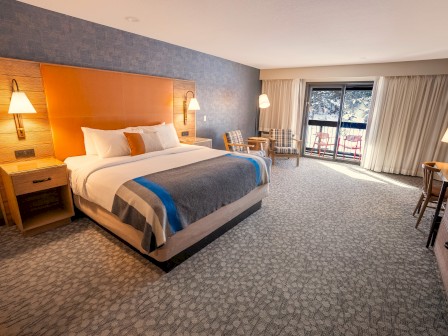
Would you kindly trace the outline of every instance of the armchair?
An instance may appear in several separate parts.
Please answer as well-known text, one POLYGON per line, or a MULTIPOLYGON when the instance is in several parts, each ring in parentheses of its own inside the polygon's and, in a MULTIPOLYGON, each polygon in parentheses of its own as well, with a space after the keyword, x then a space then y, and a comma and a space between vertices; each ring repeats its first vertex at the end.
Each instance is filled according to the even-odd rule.
POLYGON ((250 150, 256 146, 245 143, 240 130, 234 130, 236 131, 231 131, 224 133, 223 138, 225 146, 227 151, 236 152, 240 152, 249 153, 265 157, 265 153, 263 150, 257 151, 250 150))
POLYGON ((298 140, 293 137, 292 130, 288 129, 270 129, 270 143, 269 152, 272 160, 272 164, 276 163, 275 162, 275 157, 285 157, 289 158, 292 157, 296 157, 296 166, 299 166, 300 148, 302 141, 298 140))

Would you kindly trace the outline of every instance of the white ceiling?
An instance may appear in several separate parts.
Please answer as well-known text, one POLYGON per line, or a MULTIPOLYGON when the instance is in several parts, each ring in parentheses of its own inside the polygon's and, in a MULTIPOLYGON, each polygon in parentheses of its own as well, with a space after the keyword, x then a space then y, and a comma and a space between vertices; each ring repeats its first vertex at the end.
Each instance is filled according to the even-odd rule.
POLYGON ((376 63, 402 61, 448 58, 448 0, 259 0, 158 0, 75 0, 26 0, 22 2, 83 19, 192 49, 262 69, 330 65, 376 63), (125 17, 137 17, 139 22, 129 22, 125 17))

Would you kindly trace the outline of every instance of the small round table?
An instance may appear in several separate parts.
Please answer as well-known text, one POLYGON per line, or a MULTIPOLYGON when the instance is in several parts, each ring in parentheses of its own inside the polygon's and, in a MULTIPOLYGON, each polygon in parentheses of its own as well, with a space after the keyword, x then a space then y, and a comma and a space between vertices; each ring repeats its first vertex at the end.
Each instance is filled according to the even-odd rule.
POLYGON ((251 148, 251 150, 256 150, 254 151, 263 150, 267 153, 268 147, 268 139, 263 137, 249 137, 248 140, 248 144, 250 145, 254 145, 254 148, 251 148))

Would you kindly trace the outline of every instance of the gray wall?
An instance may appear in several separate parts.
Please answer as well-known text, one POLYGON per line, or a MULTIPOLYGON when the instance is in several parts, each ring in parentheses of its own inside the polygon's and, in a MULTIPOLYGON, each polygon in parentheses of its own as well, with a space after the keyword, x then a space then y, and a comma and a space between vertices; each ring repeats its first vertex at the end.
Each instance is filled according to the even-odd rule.
POLYGON ((89 22, 11 0, 0 0, 0 57, 5 57, 60 64, 145 74, 157 76, 192 80, 196 81, 197 97, 202 109, 197 112, 197 136, 213 138, 214 148, 223 148, 222 135, 226 130, 241 129, 245 137, 255 135, 258 112, 257 100, 261 90, 260 73, 257 69, 185 48, 89 22), (203 115, 207 115, 207 122, 203 121, 203 115))

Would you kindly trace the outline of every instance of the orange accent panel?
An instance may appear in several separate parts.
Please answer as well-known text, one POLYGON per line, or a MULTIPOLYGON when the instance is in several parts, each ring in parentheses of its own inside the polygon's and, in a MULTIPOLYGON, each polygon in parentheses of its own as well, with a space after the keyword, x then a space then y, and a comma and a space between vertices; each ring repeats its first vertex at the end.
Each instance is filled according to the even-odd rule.
POLYGON ((47 101, 49 119, 52 130, 55 155, 58 159, 64 160, 67 156, 85 155, 83 135, 80 126, 102 129, 117 129, 130 126, 153 125, 162 122, 173 123, 173 79, 109 71, 55 65, 41 64, 41 69, 47 101))

